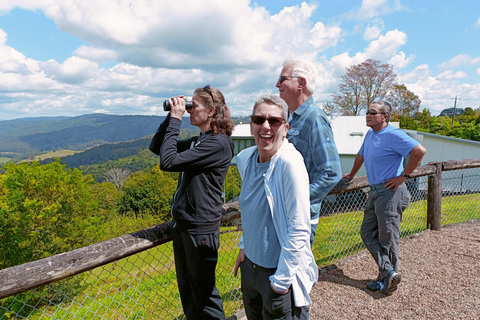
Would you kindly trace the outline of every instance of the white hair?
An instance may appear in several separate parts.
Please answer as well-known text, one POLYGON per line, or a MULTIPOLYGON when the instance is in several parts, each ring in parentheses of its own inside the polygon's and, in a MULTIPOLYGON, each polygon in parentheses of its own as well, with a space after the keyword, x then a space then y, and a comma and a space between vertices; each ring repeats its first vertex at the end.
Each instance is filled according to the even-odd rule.
POLYGON ((313 63, 307 60, 299 59, 287 59, 282 66, 292 65, 292 77, 303 77, 306 81, 306 88, 309 93, 313 95, 315 89, 317 74, 317 70, 313 63))
POLYGON ((282 117, 287 123, 288 119, 288 108, 287 104, 283 99, 278 96, 274 95, 263 95, 258 98, 257 99, 254 105, 252 115, 254 114, 257 107, 259 105, 263 103, 274 105, 278 106, 282 111, 282 117))

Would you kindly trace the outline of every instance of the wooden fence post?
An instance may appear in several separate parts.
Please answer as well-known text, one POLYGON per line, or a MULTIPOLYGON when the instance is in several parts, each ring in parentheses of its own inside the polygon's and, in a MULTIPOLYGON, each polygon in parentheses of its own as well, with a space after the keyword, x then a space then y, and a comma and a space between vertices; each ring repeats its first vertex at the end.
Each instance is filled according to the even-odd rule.
POLYGON ((428 163, 431 165, 435 165, 436 169, 435 173, 428 176, 428 183, 427 206, 427 229, 436 230, 440 230, 441 226, 441 211, 442 189, 442 165, 441 161, 436 163, 428 163))

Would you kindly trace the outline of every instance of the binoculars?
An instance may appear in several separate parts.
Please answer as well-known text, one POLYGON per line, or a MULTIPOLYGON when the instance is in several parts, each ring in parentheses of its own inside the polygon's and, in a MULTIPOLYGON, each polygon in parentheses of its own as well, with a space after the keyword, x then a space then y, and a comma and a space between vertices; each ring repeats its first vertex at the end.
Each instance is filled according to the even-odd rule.
MULTIPOLYGON (((169 105, 169 100, 165 100, 163 104, 163 107, 164 111, 171 111, 170 104, 169 105)), ((192 101, 185 100, 185 107, 187 110, 192 108, 193 106, 193 105, 192 101)))

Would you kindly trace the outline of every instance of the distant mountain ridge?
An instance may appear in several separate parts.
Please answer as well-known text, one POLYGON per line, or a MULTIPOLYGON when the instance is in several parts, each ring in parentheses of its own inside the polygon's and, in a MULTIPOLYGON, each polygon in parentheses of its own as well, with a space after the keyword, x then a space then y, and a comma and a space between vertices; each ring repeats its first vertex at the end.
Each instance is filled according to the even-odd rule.
MULTIPOLYGON (((28 118, 0 121, 0 156, 23 158, 43 152, 67 149, 81 151, 105 144, 137 140, 155 133, 160 123, 164 120, 165 116, 119 115, 97 114, 88 114, 74 117, 52 117, 28 118)), ((182 123, 181 129, 199 130, 191 125, 187 117, 182 123)))

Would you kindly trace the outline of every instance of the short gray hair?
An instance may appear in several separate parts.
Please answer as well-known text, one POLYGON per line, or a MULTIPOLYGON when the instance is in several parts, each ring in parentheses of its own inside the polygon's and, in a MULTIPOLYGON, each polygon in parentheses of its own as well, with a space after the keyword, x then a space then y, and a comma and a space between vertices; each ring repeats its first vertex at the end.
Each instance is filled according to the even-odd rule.
POLYGON ((292 65, 292 77, 300 77, 305 78, 306 82, 306 88, 309 93, 313 95, 315 90, 317 75, 317 70, 314 64, 308 60, 300 59, 287 59, 282 66, 292 65))
POLYGON ((283 118, 287 123, 288 119, 288 106, 286 102, 281 98, 279 96, 271 95, 263 95, 258 98, 257 99, 255 103, 253 108, 252 115, 254 114, 256 109, 260 104, 265 103, 271 105, 275 105, 279 107, 282 111, 282 116, 283 118))
POLYGON ((377 100, 379 101, 375 101, 370 105, 376 104, 380 106, 380 111, 388 115, 387 119, 387 123, 389 122, 392 111, 392 109, 391 104, 384 100, 377 100))

